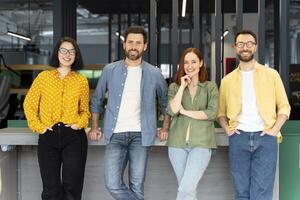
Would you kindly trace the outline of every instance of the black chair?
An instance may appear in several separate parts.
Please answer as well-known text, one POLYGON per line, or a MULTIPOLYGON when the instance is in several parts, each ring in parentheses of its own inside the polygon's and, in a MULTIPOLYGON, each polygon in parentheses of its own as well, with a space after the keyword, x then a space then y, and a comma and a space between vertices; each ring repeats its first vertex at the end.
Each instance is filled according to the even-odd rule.
POLYGON ((12 73, 18 76, 20 76, 20 74, 8 66, 7 66, 5 62, 4 57, 1 53, 0 55, 0 128, 7 127, 5 126, 7 125, 2 122, 7 121, 6 119, 9 108, 10 89, 12 80, 12 73), (1 66, 2 68, 1 62, 3 65, 3 67, 8 71, 1 71, 1 66))
POLYGON ((0 122, 1 124, 2 120, 6 118, 9 108, 9 102, 10 92, 9 92, 11 85, 11 75, 9 74, 0 74, 0 122))

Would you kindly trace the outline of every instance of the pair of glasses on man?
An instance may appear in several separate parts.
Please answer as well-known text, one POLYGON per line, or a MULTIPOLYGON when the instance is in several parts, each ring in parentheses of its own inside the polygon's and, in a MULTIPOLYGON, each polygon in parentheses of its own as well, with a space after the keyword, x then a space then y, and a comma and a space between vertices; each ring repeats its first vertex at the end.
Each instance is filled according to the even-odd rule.
POLYGON ((256 46, 256 43, 252 41, 247 41, 249 42, 238 42, 234 45, 238 48, 244 48, 245 44, 247 48, 250 48, 254 46, 255 44, 256 46))
POLYGON ((67 55, 65 54, 69 53, 69 55, 75 55, 76 54, 76 50, 74 49, 59 48, 59 53, 64 54, 62 55, 67 55))

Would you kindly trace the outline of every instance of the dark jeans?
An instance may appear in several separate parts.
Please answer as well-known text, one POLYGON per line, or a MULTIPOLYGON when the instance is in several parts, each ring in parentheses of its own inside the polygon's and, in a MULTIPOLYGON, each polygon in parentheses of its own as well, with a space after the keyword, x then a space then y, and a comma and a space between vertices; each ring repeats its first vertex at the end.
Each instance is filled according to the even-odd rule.
POLYGON ((235 200, 272 200, 273 189, 275 177, 277 158, 277 148, 278 150, 277 138, 269 135, 260 136, 261 132, 248 132, 240 131, 241 134, 235 134, 229 137, 229 151, 230 171, 232 176, 235 195, 235 200))
POLYGON ((106 145, 104 166, 105 172, 105 181, 106 187, 115 200, 144 200, 144 185, 146 169, 150 146, 142 146, 141 139, 141 132, 125 132, 123 133, 114 133, 109 144, 106 145), (129 183, 127 187, 123 179, 124 172, 128 162, 128 175, 129 183))
POLYGON ((80 200, 83 186, 85 167, 87 155, 87 137, 84 129, 74 130, 69 127, 65 127, 61 122, 52 127, 54 131, 47 131, 46 133, 39 136, 38 147, 38 158, 41 176, 43 184, 43 191, 41 196, 43 200, 80 200))

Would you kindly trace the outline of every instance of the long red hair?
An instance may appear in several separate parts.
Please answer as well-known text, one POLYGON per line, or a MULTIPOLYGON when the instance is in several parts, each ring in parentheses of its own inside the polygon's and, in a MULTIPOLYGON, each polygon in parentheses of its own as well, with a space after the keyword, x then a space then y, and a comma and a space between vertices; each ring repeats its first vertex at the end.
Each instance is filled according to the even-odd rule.
POLYGON ((207 73, 204 62, 202 54, 197 48, 195 48, 189 47, 191 48, 187 48, 181 55, 179 63, 179 67, 176 74, 174 82, 175 81, 179 86, 181 83, 181 77, 187 75, 185 74, 184 65, 184 59, 186 55, 187 54, 191 52, 193 53, 198 57, 200 61, 203 61, 200 69, 198 75, 199 73, 199 80, 201 83, 207 81, 208 79, 207 73))

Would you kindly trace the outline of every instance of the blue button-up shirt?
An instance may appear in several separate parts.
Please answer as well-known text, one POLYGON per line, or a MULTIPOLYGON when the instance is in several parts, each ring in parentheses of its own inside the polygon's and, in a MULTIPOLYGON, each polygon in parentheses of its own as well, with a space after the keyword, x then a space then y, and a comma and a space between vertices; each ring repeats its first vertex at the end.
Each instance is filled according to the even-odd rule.
MULTIPOLYGON (((105 111, 104 115, 102 131, 104 134, 106 144, 109 143, 111 137, 114 131, 118 117, 123 91, 127 75, 127 66, 123 59, 109 64, 105 66, 99 79, 95 92, 92 97, 91 102, 91 112, 100 114, 105 111), (108 97, 106 106, 104 109, 104 101, 106 97, 106 92, 108 97)), ((142 60, 141 69, 142 69, 141 88, 141 122, 142 146, 151 146, 155 141, 157 126, 156 97, 158 97, 162 114, 166 114, 167 102, 167 84, 159 68, 156 67, 142 60)))

